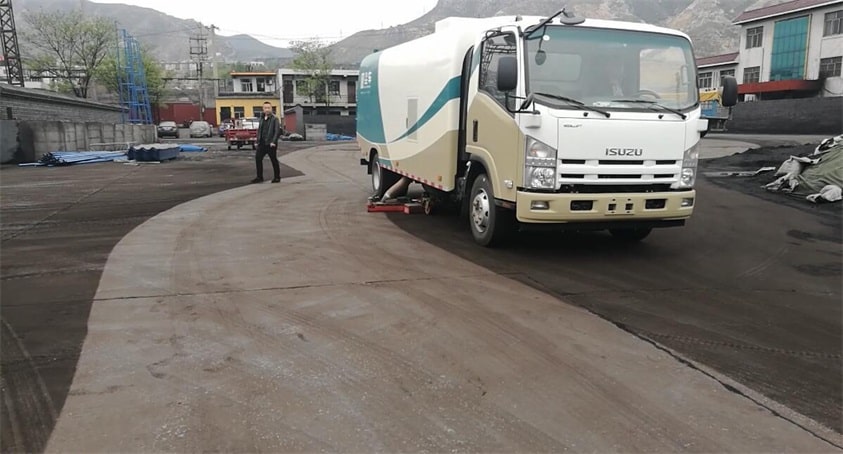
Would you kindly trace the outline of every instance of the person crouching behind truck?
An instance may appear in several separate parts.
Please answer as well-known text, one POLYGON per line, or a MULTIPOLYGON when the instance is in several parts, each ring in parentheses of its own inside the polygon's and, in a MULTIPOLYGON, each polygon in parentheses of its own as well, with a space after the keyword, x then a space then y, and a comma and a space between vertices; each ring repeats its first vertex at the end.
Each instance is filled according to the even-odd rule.
POLYGON ((272 113, 272 104, 266 101, 263 105, 263 114, 260 119, 257 135, 256 159, 256 168, 257 176, 251 183, 260 183, 264 181, 263 176, 263 160, 265 156, 269 156, 274 172, 272 183, 280 183, 280 165, 277 156, 277 147, 281 134, 280 120, 272 113))

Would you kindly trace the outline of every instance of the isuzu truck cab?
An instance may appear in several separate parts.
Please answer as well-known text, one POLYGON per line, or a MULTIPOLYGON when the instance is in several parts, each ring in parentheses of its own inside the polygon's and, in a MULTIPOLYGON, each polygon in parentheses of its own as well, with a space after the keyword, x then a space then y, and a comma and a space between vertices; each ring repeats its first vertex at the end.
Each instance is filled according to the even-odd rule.
MULTIPOLYGON (((375 198, 384 196, 389 188, 408 179, 422 184, 432 204, 461 202, 476 242, 487 247, 501 240, 518 226, 554 224, 577 230, 607 229, 620 239, 641 240, 655 227, 681 226, 693 214, 700 138, 708 131, 708 123, 701 115, 694 53, 689 37, 678 31, 642 24, 579 18, 563 10, 549 17, 448 18, 437 23, 435 33, 370 55, 362 62, 358 87, 357 137, 361 152, 361 162, 371 175, 375 198)), ((724 105, 734 105, 738 94, 735 82, 727 79, 721 92, 724 105)))

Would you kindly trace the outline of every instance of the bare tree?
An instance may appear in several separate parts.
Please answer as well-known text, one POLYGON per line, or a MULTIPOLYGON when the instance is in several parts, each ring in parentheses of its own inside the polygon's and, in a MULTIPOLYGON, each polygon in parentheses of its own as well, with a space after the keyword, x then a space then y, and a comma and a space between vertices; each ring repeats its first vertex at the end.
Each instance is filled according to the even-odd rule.
POLYGON ((114 52, 117 40, 115 25, 105 18, 84 16, 81 11, 63 12, 41 10, 26 12, 23 17, 29 25, 29 30, 23 34, 23 39, 33 51, 34 57, 25 62, 29 68, 47 75, 55 79, 63 89, 81 98, 87 98, 88 90, 98 68, 106 57, 114 52))

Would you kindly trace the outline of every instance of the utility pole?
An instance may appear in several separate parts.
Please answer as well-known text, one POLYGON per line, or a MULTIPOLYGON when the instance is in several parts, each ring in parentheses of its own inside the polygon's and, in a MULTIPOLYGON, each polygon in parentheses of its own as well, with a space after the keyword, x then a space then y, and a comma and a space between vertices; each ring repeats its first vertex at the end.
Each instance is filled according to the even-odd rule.
MULTIPOLYGON (((219 28, 212 24, 209 28, 210 32, 210 38, 208 42, 208 47, 210 52, 214 52, 211 56, 211 62, 213 73, 213 78, 216 82, 219 78, 218 67, 219 62, 217 57, 217 53, 213 51, 214 46, 215 34, 216 30, 219 28)), ((215 82, 213 91, 215 100, 218 94, 219 88, 219 83, 215 82)))
POLYGON ((205 33, 206 29, 202 24, 199 24, 198 32, 190 37, 190 55, 191 59, 196 65, 197 69, 197 73, 199 93, 199 108, 200 120, 204 120, 205 105, 204 104, 204 83, 203 79, 204 67, 208 57, 208 39, 205 33))
POLYGON ((0 45, 2 45, 2 55, 7 74, 7 83, 11 85, 25 86, 24 80, 13 11, 11 0, 0 0, 0 45))

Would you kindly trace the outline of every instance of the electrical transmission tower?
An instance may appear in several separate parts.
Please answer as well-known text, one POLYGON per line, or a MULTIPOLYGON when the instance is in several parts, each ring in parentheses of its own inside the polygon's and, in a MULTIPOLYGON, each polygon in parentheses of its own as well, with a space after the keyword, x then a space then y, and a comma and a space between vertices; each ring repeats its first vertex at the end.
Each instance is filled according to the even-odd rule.
POLYGON ((190 37, 190 58, 196 65, 198 82, 199 102, 200 120, 204 119, 205 106, 204 103, 204 66, 208 59, 208 38, 205 33, 206 29, 201 23, 197 33, 190 37))
POLYGON ((120 101, 123 108, 123 122, 135 124, 152 124, 152 114, 145 74, 145 70, 139 43, 122 28, 119 35, 120 39, 117 54, 117 61, 120 101))
POLYGON ((15 25, 13 9, 11 0, 0 0, 0 44, 2 45, 3 59, 6 68, 7 78, 7 83, 13 85, 24 86, 24 79, 15 25))

